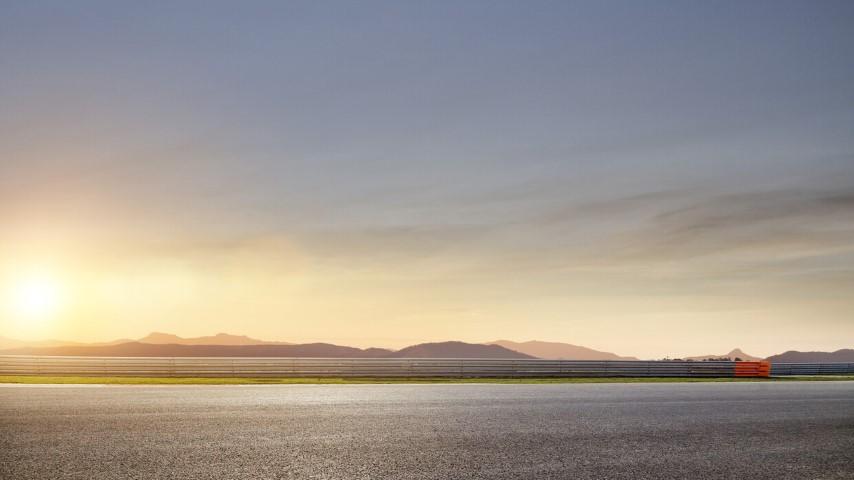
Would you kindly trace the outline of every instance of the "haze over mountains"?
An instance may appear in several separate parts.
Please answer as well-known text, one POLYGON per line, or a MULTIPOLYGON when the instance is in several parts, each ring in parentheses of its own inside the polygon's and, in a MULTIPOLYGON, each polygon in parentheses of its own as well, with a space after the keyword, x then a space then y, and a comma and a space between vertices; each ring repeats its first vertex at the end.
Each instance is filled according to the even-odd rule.
POLYGON ((22 348, 0 351, 4 354, 80 356, 155 357, 322 357, 345 358, 379 358, 391 355, 393 351, 382 349, 364 349, 320 343, 294 345, 208 345, 152 344, 137 342, 130 342, 116 345, 98 346, 83 346, 75 345, 67 346, 22 348))
POLYGON ((635 357, 626 357, 617 355, 613 353, 594 350, 586 347, 563 343, 538 341, 518 342, 506 340, 498 340, 488 343, 493 345, 497 345, 538 358, 549 359, 595 360, 639 360, 635 357))
POLYGON ((25 341, 13 339, 5 337, 0 337, 0 350, 19 348, 49 347, 70 346, 97 346, 114 345, 135 341, 131 339, 119 339, 107 342, 96 342, 90 343, 66 341, 53 339, 34 341, 25 341))
POLYGON ((390 349, 376 348, 362 349, 325 343, 296 344, 287 342, 261 340, 242 335, 219 333, 215 335, 188 338, 161 332, 153 332, 146 336, 135 340, 124 339, 111 342, 92 344, 56 341, 38 342, 24 342, 0 338, 0 353, 11 354, 107 356, 271 356, 366 358, 444 358, 554 358, 602 360, 635 359, 573 345, 553 342, 513 342, 504 340, 485 344, 477 344, 454 341, 418 344, 395 351, 390 349))
POLYGON ((411 346, 392 353, 389 357, 398 358, 510 358, 528 359, 536 357, 497 345, 473 344, 455 341, 449 342, 427 343, 411 346))
MULTIPOLYGON (((51 340, 29 342, 0 337, 0 354, 23 355, 113 356, 170 357, 174 356, 280 357, 384 358, 496 358, 519 359, 531 358, 581 360, 639 360, 636 358, 565 343, 538 341, 517 342, 508 340, 500 340, 479 344, 452 341, 417 344, 398 350, 379 348, 360 348, 322 343, 297 344, 280 341, 266 341, 245 336, 220 333, 214 335, 188 338, 161 332, 154 332, 137 340, 121 339, 108 342, 86 343, 51 340)), ((791 351, 769 357, 770 362, 854 362, 854 349, 844 349, 833 352, 803 352, 791 351)), ((683 357, 687 360, 699 361, 724 358, 752 361, 762 359, 736 348, 726 354, 683 357)))
POLYGON ((219 333, 215 335, 187 338, 177 336, 177 335, 159 332, 153 332, 148 335, 135 341, 142 343, 155 344, 198 345, 294 345, 292 342, 268 341, 256 339, 243 335, 233 335, 225 333, 219 333))
POLYGON ((107 342, 97 342, 89 343, 57 340, 29 341, 24 341, 0 337, 0 350, 19 348, 78 346, 82 347, 99 346, 109 346, 137 342, 147 344, 196 345, 293 345, 293 343, 276 341, 269 341, 256 339, 243 335, 235 335, 224 333, 209 336, 191 337, 181 337, 173 334, 158 332, 152 332, 144 337, 137 339, 119 339, 107 342))
POLYGON ((461 342, 451 342, 429 343, 411 346, 398 351, 378 348, 361 349, 324 343, 294 344, 217 345, 199 344, 154 344, 138 342, 130 342, 116 345, 86 346, 75 345, 63 346, 18 348, 0 351, 4 354, 40 355, 93 356, 181 357, 206 357, 210 356, 239 357, 321 357, 344 358, 504 358, 517 359, 533 357, 495 345, 472 344, 461 342))
POLYGON ((710 360, 724 358, 728 358, 733 360, 738 359, 745 361, 757 361, 762 360, 762 358, 750 355, 744 352, 741 349, 737 348, 726 354, 718 355, 705 355, 689 357, 684 358, 687 360, 701 361, 706 360, 710 360))

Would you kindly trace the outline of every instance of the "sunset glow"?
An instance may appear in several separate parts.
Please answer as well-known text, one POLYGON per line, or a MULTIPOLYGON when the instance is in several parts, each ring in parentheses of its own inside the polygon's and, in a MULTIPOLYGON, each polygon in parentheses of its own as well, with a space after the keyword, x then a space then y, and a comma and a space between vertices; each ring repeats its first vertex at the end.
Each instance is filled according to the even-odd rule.
POLYGON ((63 287, 55 277, 48 273, 38 272, 28 273, 13 281, 8 293, 8 301, 12 315, 29 322, 41 322, 49 320, 55 316, 61 308, 64 300, 64 294, 63 287))

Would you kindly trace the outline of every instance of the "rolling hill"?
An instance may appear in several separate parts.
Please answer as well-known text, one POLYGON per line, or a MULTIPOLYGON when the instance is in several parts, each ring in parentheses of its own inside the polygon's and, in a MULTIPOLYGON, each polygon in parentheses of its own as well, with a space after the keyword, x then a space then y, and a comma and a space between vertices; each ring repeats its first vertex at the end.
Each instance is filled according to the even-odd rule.
POLYGON ((832 352, 818 352, 814 351, 810 352, 789 351, 769 357, 766 360, 779 363, 799 363, 822 362, 828 363, 837 362, 854 362, 854 349, 843 349, 832 352))
POLYGON ((497 345, 472 344, 456 341, 448 341, 450 342, 426 343, 410 346, 388 355, 389 358, 489 358, 528 359, 535 357, 497 345))
POLYGON ((516 342, 505 340, 499 340, 487 343, 490 345, 496 345, 534 357, 546 359, 589 360, 639 360, 634 357, 627 357, 619 356, 613 353, 594 350, 589 348, 565 343, 537 341, 520 342, 516 342))

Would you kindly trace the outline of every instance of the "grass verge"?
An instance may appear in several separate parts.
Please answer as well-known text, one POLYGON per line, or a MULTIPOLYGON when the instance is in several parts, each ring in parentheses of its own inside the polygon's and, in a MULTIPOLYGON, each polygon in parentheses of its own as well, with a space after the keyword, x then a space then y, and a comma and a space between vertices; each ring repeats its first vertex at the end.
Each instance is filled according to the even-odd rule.
POLYGON ((273 384, 442 384, 469 383, 498 384, 555 384, 578 383, 681 383, 718 382, 722 383, 743 382, 828 381, 854 381, 854 376, 803 376, 760 378, 697 378, 675 377, 636 377, 626 378, 612 377, 536 378, 426 378, 422 377, 404 378, 343 378, 327 377, 315 378, 301 377, 279 378, 243 378, 229 377, 221 378, 181 377, 95 377, 73 376, 0 376, 0 383, 19 384, 95 384, 118 385, 250 385, 273 384))

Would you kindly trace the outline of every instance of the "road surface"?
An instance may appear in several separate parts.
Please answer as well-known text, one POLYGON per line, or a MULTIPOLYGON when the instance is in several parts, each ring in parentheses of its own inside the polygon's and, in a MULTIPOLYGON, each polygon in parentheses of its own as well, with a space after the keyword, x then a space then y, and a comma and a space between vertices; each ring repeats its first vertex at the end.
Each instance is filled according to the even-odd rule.
POLYGON ((195 386, 0 386, 0 479, 197 478, 224 479, 551 479, 854 479, 854 382, 778 382, 764 383, 634 384, 488 385, 195 386))

